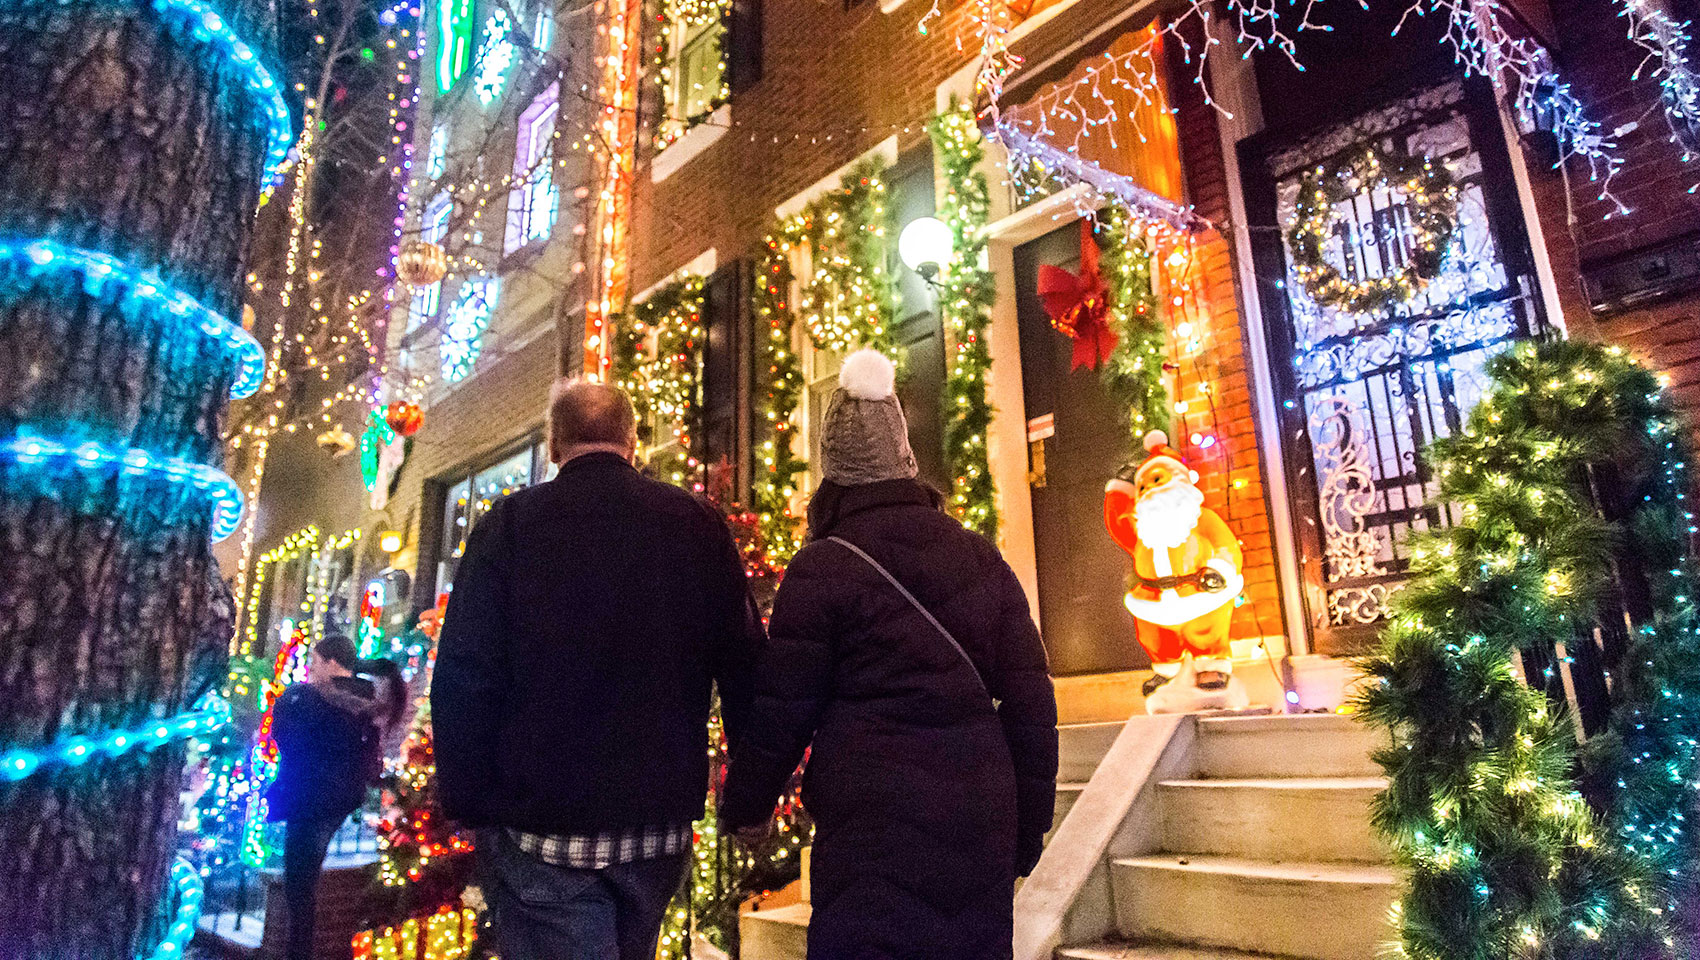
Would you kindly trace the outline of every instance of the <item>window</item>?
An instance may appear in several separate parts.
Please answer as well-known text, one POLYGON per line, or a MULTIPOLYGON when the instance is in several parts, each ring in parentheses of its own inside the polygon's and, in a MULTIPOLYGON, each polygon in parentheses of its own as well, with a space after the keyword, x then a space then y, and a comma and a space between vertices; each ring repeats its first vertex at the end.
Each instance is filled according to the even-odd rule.
POLYGON ((425 173, 428 178, 435 180, 442 177, 446 171, 446 158, 449 136, 449 127, 447 122, 435 127, 432 132, 428 147, 425 173))
POLYGON ((511 253, 533 242, 545 240, 550 236, 558 213, 559 195, 552 178, 554 136, 559 108, 559 86, 556 82, 540 94, 520 117, 514 164, 514 186, 510 191, 504 253, 511 253))
POLYGON ((468 68, 471 54, 474 0, 437 0, 437 37, 436 82, 439 94, 448 92, 468 68))
POLYGON ((725 16, 728 5, 710 3, 705 13, 679 16, 663 28, 664 43, 660 75, 664 93, 665 112, 657 133, 657 147, 664 147, 676 140, 691 128, 706 120, 713 111, 730 98, 725 53, 727 30, 725 16))
POLYGON ((438 554, 437 593, 451 591, 454 574, 464 553, 468 536, 473 526, 497 501, 519 490, 553 478, 556 469, 548 460, 546 442, 536 441, 482 468, 469 469, 449 480, 442 508, 443 524, 438 554))
MULTIPOLYGON (((453 208, 452 200, 446 191, 436 195, 427 207, 422 217, 420 232, 421 240, 432 243, 442 243, 447 234, 453 208)), ((442 280, 429 285, 414 288, 409 311, 408 328, 409 333, 435 316, 439 305, 442 280)))

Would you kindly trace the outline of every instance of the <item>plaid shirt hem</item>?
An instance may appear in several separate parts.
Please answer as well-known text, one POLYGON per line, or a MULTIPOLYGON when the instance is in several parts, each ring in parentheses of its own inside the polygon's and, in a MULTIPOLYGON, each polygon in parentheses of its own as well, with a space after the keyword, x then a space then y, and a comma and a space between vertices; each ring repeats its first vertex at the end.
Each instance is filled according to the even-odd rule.
POLYGON ((521 850, 549 864, 574 869, 604 869, 611 866, 669 856, 690 849, 694 837, 691 823, 640 827, 589 834, 549 835, 510 829, 509 833, 521 850))

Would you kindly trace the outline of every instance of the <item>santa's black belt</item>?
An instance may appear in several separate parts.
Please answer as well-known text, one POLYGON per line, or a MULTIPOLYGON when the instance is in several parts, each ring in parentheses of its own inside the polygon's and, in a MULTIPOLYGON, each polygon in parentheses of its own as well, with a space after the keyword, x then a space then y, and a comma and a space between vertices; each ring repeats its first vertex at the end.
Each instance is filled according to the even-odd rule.
POLYGON ((1226 588, 1227 580, 1219 571, 1209 567, 1204 567, 1191 574, 1154 578, 1147 578, 1135 572, 1134 577, 1140 586, 1160 591, 1172 590, 1182 586, 1189 586, 1208 592, 1218 592, 1226 588))

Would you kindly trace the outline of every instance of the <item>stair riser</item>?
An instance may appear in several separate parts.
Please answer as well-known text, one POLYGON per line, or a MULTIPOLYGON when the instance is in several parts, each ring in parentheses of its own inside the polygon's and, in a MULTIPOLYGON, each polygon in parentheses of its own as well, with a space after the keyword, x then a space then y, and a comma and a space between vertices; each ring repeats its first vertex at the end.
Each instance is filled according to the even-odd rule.
POLYGON ((1395 894, 1390 884, 1297 881, 1116 864, 1112 876, 1119 933, 1129 939, 1168 941, 1200 947, 1220 947, 1313 960, 1372 960, 1391 936, 1386 917, 1395 894))
POLYGON ((1197 748, 1199 778, 1239 779, 1267 777, 1379 777, 1384 771, 1370 759, 1370 754, 1381 742, 1374 731, 1359 727, 1331 727, 1320 729, 1217 731, 1207 725, 1202 728, 1197 748))
POLYGON ((1122 731, 1124 725, 1120 723, 1091 723, 1059 727, 1059 782, 1088 782, 1108 751, 1122 731))
POLYGON ((1062 824, 1079 799, 1081 791, 1077 789, 1067 789, 1059 787, 1055 795, 1054 814, 1052 827, 1046 836, 1047 844, 1051 837, 1062 824))
POLYGON ((1159 787, 1166 850, 1179 853, 1212 854, 1273 861, 1314 861, 1385 862, 1388 852, 1369 826, 1369 806, 1376 789, 1269 788, 1265 787, 1163 785, 1159 787))
POLYGON ((808 916, 806 912, 794 909, 782 909, 766 913, 762 912, 746 913, 740 917, 739 929, 741 945, 740 960, 805 960, 808 916))

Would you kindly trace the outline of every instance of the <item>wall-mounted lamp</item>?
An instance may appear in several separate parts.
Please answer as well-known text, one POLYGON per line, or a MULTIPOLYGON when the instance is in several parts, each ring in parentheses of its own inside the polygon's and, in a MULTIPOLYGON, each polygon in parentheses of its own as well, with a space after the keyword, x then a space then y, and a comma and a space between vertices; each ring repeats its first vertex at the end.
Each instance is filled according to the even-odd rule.
POLYGON ((954 256, 954 240, 950 227, 934 217, 921 217, 907 224, 901 232, 898 241, 898 251, 901 260, 927 282, 933 284, 942 268, 950 263, 954 256))
POLYGON ((391 530, 382 532, 379 539, 379 547, 387 554, 393 554, 401 550, 404 544, 404 538, 400 532, 391 530))

